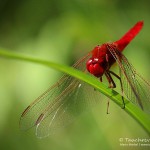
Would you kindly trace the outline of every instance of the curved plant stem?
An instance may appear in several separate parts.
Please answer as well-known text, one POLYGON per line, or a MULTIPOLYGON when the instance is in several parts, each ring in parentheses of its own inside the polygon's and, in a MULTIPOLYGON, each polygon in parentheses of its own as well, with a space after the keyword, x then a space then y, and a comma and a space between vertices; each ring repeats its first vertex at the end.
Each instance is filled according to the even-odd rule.
MULTIPOLYGON (((18 54, 13 52, 2 50, 0 48, 0 57, 2 58, 6 58, 23 61, 35 63, 43 65, 57 70, 61 71, 81 80, 89 84, 102 93, 108 97, 113 101, 120 107, 122 106, 122 98, 120 94, 113 90, 107 87, 103 84, 99 82, 98 81, 97 79, 86 74, 80 71, 75 69, 72 67, 70 67, 52 62, 43 60, 36 58, 31 57, 22 55, 23 54, 18 54)), ((125 109, 122 109, 122 111, 125 111, 139 123, 145 130, 149 135, 150 133, 150 116, 147 114, 146 114, 136 106, 134 105, 126 99, 125 100, 126 105, 125 109)))

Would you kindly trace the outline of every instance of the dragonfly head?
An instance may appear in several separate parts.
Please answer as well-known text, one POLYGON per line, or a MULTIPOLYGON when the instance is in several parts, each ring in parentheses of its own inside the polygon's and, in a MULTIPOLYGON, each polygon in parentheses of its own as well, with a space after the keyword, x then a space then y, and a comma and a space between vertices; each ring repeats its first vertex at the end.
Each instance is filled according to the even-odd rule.
POLYGON ((95 58, 91 57, 93 58, 91 58, 87 61, 86 66, 87 70, 92 74, 97 77, 101 77, 104 73, 105 71, 105 64, 103 59, 95 58))

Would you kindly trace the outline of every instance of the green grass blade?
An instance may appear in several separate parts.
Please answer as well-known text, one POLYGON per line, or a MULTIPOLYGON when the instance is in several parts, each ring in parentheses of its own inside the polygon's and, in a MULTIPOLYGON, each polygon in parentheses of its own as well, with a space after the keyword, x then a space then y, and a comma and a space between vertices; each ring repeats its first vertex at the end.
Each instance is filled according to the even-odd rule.
MULTIPOLYGON (((6 58, 18 60, 23 61, 30 62, 43 65, 60 71, 68 74, 85 82, 89 84, 102 93, 108 97, 113 101, 120 107, 122 106, 122 98, 120 94, 113 90, 107 87, 103 84, 99 82, 98 81, 97 79, 86 74, 80 71, 75 69, 72 67, 70 67, 52 62, 43 60, 36 58, 31 57, 22 55, 23 54, 19 54, 8 51, 2 50, 0 48, 0 57, 2 58, 6 58)), ((145 130, 149 135, 150 133, 150 118, 148 114, 146 114, 136 106, 132 104, 132 103, 125 99, 126 107, 125 109, 122 109, 122 111, 125 111, 139 123, 145 130)))

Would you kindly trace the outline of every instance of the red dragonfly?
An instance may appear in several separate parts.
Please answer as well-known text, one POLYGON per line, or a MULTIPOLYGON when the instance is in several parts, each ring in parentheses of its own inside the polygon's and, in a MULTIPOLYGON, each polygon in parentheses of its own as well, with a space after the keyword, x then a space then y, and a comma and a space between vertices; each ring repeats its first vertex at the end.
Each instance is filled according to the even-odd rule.
MULTIPOLYGON (((89 85, 73 77, 68 75, 64 75, 60 80, 46 91, 27 107, 22 114, 20 120, 20 126, 22 130, 28 129, 36 125, 36 135, 39 137, 45 137, 49 135, 54 133, 74 120, 74 119, 85 110, 96 104, 100 96, 96 96, 95 92, 98 92, 89 85)), ((97 46, 90 52, 86 56, 82 58, 73 65, 73 67, 82 71, 88 72, 98 78, 99 78, 102 83, 102 77, 105 76, 108 81, 110 88, 115 88, 116 85, 112 77, 113 76, 119 79, 122 91, 129 101, 137 105, 144 111, 150 113, 150 91, 147 89, 150 89, 150 85, 142 76, 138 74, 134 68, 129 62, 128 59, 121 53, 124 49, 137 34, 139 33, 143 26, 143 21, 139 21, 119 40, 115 42, 110 43, 106 43, 97 46), (118 65, 120 70, 119 76, 110 70, 111 67, 116 61, 118 65)), ((125 104, 123 100, 124 108, 125 104)))

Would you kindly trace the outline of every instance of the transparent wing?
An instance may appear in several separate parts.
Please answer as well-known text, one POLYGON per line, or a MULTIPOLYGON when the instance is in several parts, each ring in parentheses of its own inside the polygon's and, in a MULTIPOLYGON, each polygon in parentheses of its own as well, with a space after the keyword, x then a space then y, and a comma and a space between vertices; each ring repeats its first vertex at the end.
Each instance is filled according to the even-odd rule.
POLYGON ((56 132, 60 129, 65 126, 71 122, 79 115, 84 111, 97 103, 100 98, 97 94, 97 91, 96 91, 91 87, 86 84, 86 83, 77 81, 79 80, 73 80, 66 90, 56 98, 58 99, 55 99, 55 103, 53 106, 49 105, 46 109, 44 113, 44 117, 42 117, 42 120, 37 125, 36 132, 38 137, 42 137, 46 135, 55 133, 56 132))
POLYGON ((130 64, 128 60, 117 48, 112 45, 108 45, 108 48, 110 52, 116 60, 119 66, 120 70, 120 75, 123 85, 123 89, 124 93, 131 102, 137 105, 144 111, 147 113, 150 113, 150 83, 149 83, 145 80, 144 80, 142 76, 138 74, 134 67, 130 64))
MULTIPOLYGON (((56 84, 51 87, 44 93, 28 106, 22 114, 20 120, 20 127, 23 131, 24 130, 28 129, 34 126, 36 126, 36 133, 38 137, 44 137, 54 133, 71 122, 80 114, 85 110, 96 104, 100 98, 99 92, 95 91, 92 87, 85 83, 75 78, 68 75, 64 75, 56 84)), ((86 61, 89 57, 89 55, 87 55, 87 56, 78 61, 74 66, 76 68, 80 70, 85 71, 85 65, 86 61)))

